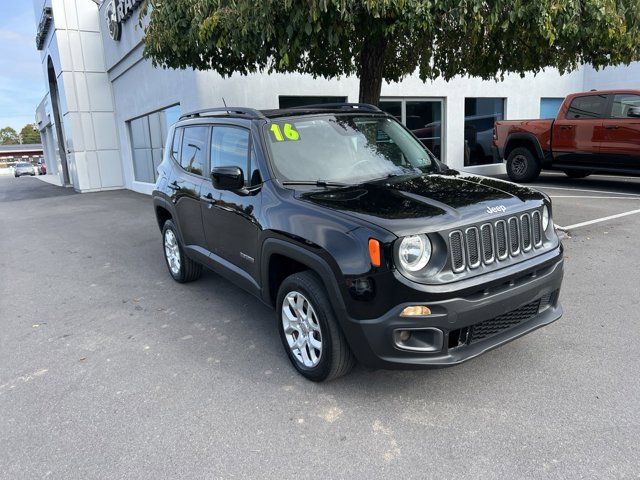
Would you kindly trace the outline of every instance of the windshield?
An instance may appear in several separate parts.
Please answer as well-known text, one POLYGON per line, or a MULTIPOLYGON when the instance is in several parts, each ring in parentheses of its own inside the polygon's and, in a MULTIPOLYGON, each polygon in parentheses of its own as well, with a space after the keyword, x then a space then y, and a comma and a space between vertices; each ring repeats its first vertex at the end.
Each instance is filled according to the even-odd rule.
POLYGON ((280 180, 290 182, 329 182, 355 184, 396 175, 430 173, 440 171, 437 162, 424 146, 402 127, 396 120, 386 117, 347 115, 338 114, 307 117, 292 117, 273 121, 265 126, 275 174, 280 180))
POLYGON ((18 162, 17 167, 29 167, 32 165, 28 163, 19 163, 18 162))

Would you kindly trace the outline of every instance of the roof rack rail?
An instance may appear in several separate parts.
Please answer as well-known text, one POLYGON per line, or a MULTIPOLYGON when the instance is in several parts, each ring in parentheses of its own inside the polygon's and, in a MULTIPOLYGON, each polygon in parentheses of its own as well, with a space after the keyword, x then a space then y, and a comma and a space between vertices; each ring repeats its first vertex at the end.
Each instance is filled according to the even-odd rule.
POLYGON ((317 104, 307 105, 292 107, 294 109, 340 109, 338 110, 347 109, 352 109, 365 110, 377 112, 381 112, 382 110, 376 106, 370 104, 362 103, 325 103, 321 104, 317 104))
POLYGON ((217 108, 212 108, 199 110, 186 113, 180 116, 179 120, 183 120, 189 118, 194 118, 224 113, 231 115, 246 115, 254 119, 262 119, 267 118, 259 111, 251 108, 239 107, 221 107, 217 108))

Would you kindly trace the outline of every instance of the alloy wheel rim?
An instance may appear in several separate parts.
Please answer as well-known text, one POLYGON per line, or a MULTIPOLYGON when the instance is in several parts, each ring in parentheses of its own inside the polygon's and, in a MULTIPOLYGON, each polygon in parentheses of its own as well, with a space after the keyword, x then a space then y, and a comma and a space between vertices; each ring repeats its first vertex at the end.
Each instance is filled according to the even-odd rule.
POLYGON ((512 164, 512 168, 515 174, 521 176, 519 175, 523 175, 526 171, 526 165, 527 161, 526 158, 522 155, 518 155, 513 159, 512 164))
POLYGON ((170 270, 174 275, 178 275, 180 271, 181 266, 180 253, 178 244, 177 239, 174 232, 170 229, 168 229, 165 234, 164 242, 165 254, 170 270))
POLYGON ((286 295, 282 305, 282 323, 285 336, 288 345, 291 352, 298 362, 308 368, 316 367, 320 361, 322 354, 322 333, 316 312, 309 300, 301 293, 297 291, 292 291, 286 295))

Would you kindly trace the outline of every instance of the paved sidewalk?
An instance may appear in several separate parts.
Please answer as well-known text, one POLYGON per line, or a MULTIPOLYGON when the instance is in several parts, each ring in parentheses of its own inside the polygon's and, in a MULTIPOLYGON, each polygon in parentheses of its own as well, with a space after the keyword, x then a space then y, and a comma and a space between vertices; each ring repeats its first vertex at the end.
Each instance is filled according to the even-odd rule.
POLYGON ((637 478, 640 462, 637 452, 640 427, 639 283, 640 259, 636 239, 640 237, 640 220, 632 216, 585 228, 566 241, 566 279, 561 298, 567 314, 558 322, 456 368, 428 371, 369 371, 359 368, 351 375, 320 386, 304 380, 293 371, 278 340, 273 313, 253 298, 210 271, 194 284, 180 285, 169 279, 150 198, 126 190, 82 195, 29 178, 0 179, 0 386, 0 479, 231 478, 329 478, 334 479, 417 478, 496 479, 637 478))

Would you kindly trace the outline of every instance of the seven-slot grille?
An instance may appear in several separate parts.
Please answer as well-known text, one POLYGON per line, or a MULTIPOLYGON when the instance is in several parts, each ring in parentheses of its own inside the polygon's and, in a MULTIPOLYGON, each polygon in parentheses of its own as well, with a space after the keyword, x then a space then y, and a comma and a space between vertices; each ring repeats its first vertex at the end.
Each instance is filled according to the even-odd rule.
POLYGON ((452 268, 455 273, 463 272, 466 268, 473 269, 477 268, 483 264, 488 265, 497 260, 504 260, 510 256, 514 257, 542 246, 542 235, 541 214, 538 210, 482 224, 478 227, 474 226, 468 228, 452 231, 449 235, 449 243, 452 268))

